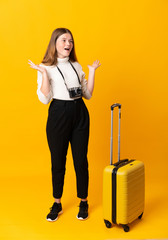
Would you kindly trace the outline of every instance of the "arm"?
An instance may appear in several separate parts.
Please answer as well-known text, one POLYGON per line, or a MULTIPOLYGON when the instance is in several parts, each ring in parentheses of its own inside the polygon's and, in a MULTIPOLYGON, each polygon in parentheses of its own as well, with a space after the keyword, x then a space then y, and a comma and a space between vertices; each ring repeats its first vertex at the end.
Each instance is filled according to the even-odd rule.
POLYGON ((91 95, 92 95, 94 88, 95 73, 95 70, 101 65, 97 59, 92 65, 88 65, 89 70, 89 74, 88 79, 87 88, 89 91, 91 95))
POLYGON ((50 83, 47 72, 46 68, 42 66, 34 64, 33 62, 29 60, 29 64, 31 68, 38 70, 37 73, 37 81, 38 85, 37 94, 40 101, 44 104, 48 104, 52 98, 52 92, 50 88, 50 83))
POLYGON ((47 73, 43 73, 42 75, 42 73, 38 71, 37 84, 38 82, 37 94, 39 99, 43 104, 47 104, 51 101, 52 97, 52 92, 50 88, 50 83, 48 78, 47 73))
POLYGON ((47 73, 47 72, 45 69, 42 73, 42 82, 40 90, 43 94, 47 97, 47 96, 50 92, 50 86, 49 79, 47 73))

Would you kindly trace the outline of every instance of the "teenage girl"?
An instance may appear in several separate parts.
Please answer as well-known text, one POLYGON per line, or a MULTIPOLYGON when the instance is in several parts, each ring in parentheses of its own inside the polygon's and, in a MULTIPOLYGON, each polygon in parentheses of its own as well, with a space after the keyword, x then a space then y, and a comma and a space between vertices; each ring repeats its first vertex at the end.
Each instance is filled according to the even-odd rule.
POLYGON ((49 147, 51 153, 52 175, 53 196, 55 199, 53 206, 51 208, 49 213, 46 218, 49 221, 57 221, 58 215, 62 213, 61 199, 63 191, 65 168, 67 152, 69 141, 71 145, 73 159, 77 183, 77 197, 81 199, 77 219, 84 220, 88 218, 88 205, 87 201, 88 193, 88 181, 89 177, 88 172, 88 163, 87 156, 89 133, 89 114, 82 97, 89 99, 91 98, 94 87, 95 70, 101 65, 97 59, 92 65, 88 65, 89 71, 88 82, 85 78, 85 74, 82 70, 81 66, 77 61, 73 36, 69 29, 63 28, 56 28, 53 32, 44 57, 41 64, 37 65, 29 60, 30 67, 37 70, 38 75, 37 82, 38 83, 37 94, 39 99, 43 104, 47 104, 51 101, 48 111, 48 117, 46 127, 47 138, 49 147))

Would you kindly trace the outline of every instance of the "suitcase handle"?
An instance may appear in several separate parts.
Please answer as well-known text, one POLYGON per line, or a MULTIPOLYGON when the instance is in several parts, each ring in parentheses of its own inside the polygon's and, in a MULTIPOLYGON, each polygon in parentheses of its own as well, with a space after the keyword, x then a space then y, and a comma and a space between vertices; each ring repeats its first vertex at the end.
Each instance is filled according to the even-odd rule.
POLYGON ((125 163, 129 161, 129 159, 125 159, 121 160, 113 165, 116 166, 116 167, 122 163, 125 163))
POLYGON ((115 105, 114 103, 111 107, 112 112, 114 108, 117 107, 120 109, 121 108, 121 104, 117 103, 115 105))
POLYGON ((119 121, 118 136, 118 164, 120 161, 120 130, 121 114, 121 104, 117 103, 116 103, 112 105, 111 108, 111 146, 110 150, 111 148, 110 155, 110 165, 112 165, 113 161, 113 111, 115 107, 118 107, 119 111, 119 121))

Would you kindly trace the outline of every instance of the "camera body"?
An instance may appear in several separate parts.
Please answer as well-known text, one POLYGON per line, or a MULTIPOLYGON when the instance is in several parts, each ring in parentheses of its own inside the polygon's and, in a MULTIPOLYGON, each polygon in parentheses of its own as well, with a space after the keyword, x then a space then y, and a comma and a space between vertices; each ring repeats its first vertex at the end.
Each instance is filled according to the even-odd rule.
POLYGON ((81 87, 75 87, 68 89, 70 98, 82 97, 82 91, 81 87))

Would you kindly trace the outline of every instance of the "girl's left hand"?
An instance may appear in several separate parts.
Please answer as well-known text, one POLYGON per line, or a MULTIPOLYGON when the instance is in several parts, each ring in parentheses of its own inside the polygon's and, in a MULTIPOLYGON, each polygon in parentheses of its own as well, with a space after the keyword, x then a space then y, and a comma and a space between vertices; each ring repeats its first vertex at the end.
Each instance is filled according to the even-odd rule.
POLYGON ((88 65, 89 69, 91 68, 95 70, 101 65, 99 60, 95 60, 97 61, 94 61, 92 65, 88 65))

